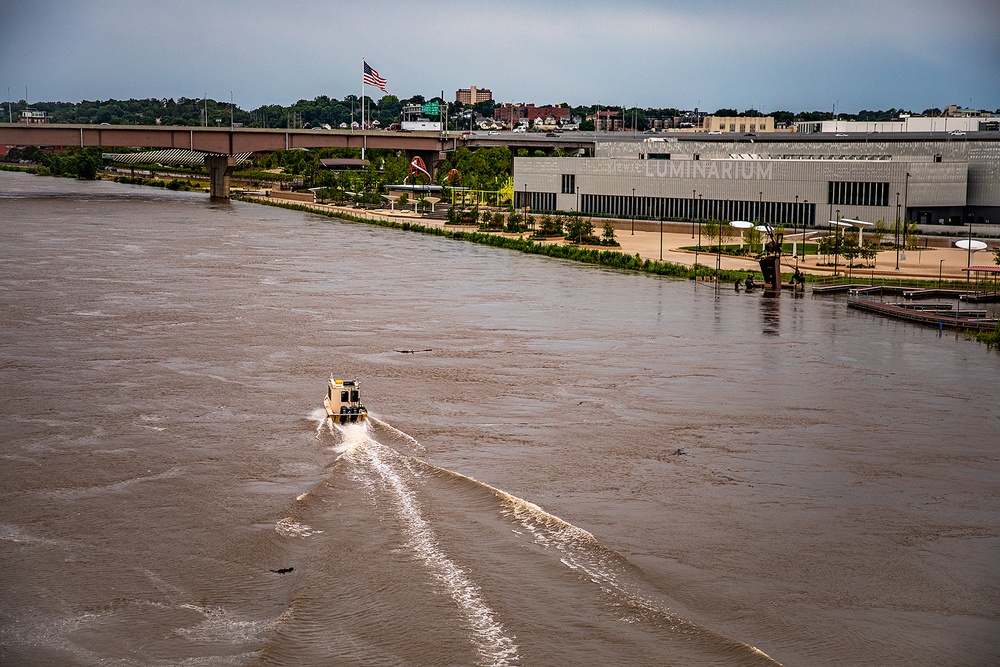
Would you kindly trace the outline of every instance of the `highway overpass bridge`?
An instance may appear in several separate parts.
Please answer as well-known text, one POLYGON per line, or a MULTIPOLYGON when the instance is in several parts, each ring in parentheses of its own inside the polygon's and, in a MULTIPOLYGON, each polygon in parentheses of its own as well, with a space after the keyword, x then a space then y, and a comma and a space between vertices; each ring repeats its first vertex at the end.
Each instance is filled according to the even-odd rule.
POLYGON ((458 132, 409 132, 209 127, 0 123, 0 144, 19 146, 47 146, 173 148, 204 152, 211 183, 212 197, 228 197, 229 178, 234 170, 236 154, 299 148, 352 148, 387 149, 404 152, 408 158, 419 155, 432 171, 452 151, 463 145, 472 148, 505 145, 515 152, 521 148, 551 153, 557 146, 568 150, 593 148, 593 138, 549 137, 520 134, 489 135, 458 132))

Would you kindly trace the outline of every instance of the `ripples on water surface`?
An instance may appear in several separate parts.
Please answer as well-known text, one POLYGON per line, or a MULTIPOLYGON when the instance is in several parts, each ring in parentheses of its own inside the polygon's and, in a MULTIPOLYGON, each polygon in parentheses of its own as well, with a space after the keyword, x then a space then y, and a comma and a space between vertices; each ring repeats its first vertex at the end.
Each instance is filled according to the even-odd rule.
POLYGON ((786 296, 776 300, 584 266, 244 204, 212 204, 200 195, 0 173, 2 341, 0 660, 3 664, 564 665, 755 665, 827 665, 996 664, 999 566, 997 355, 974 342, 848 311, 842 302, 786 296), (316 413, 330 372, 360 379, 373 418, 368 426, 330 427, 316 413))

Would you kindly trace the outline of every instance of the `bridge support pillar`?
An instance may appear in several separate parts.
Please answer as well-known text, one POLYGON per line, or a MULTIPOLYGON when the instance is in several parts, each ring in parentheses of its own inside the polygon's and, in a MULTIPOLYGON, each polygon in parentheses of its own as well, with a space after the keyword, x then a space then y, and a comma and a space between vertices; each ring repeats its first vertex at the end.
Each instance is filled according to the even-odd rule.
POLYGON ((230 179, 236 165, 236 160, 233 156, 227 155, 206 155, 204 159, 204 163, 209 175, 210 183, 210 194, 211 198, 226 199, 230 197, 229 191, 230 179))

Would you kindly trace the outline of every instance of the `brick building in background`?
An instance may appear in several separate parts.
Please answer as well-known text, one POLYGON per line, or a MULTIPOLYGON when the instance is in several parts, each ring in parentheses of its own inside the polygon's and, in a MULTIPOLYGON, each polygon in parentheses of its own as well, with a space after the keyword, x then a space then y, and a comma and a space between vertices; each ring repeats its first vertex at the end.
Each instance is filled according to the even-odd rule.
POLYGON ((491 90, 487 89, 478 89, 474 85, 469 88, 456 90, 455 102, 465 105, 474 105, 485 101, 489 101, 493 99, 491 90))

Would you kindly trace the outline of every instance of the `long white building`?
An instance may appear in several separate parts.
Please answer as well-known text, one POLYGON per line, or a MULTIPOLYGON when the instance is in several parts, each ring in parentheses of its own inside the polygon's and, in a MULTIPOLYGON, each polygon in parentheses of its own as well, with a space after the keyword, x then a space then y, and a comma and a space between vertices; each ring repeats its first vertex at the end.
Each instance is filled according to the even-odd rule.
POLYGON ((580 211, 586 214, 673 220, 709 218, 783 224, 787 226, 824 226, 837 217, 871 221, 903 219, 921 224, 1000 224, 1000 132, 960 138, 947 134, 932 138, 911 138, 899 135, 877 139, 781 135, 736 138, 692 136, 596 142, 593 157, 515 157, 513 168, 515 204, 537 211, 580 211))

